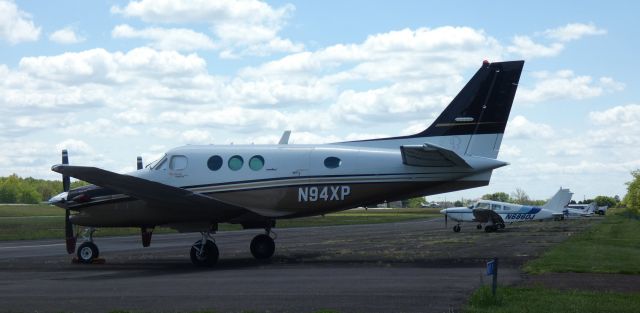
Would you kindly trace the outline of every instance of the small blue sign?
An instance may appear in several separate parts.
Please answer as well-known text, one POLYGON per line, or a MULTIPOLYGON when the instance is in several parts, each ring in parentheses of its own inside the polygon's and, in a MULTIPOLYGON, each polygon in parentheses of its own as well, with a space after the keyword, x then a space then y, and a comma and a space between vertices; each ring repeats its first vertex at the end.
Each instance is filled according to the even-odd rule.
POLYGON ((493 260, 488 262, 487 261, 486 268, 486 275, 489 276, 494 274, 495 272, 495 261, 493 260))

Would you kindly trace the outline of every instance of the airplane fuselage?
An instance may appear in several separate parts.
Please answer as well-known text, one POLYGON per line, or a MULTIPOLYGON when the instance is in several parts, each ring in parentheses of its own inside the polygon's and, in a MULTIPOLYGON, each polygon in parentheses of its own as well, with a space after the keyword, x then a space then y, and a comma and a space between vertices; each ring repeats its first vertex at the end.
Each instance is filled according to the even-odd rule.
MULTIPOLYGON (((487 158, 466 158, 474 169, 466 168, 410 166, 403 164, 399 148, 355 146, 348 143, 343 145, 338 144, 316 145, 272 145, 186 146, 173 149, 149 167, 127 174, 206 195, 218 200, 270 218, 285 218, 316 215, 410 197, 481 186, 488 184, 491 170, 505 163, 487 158)), ((180 214, 164 214, 136 198, 113 192, 95 186, 71 190, 66 205, 79 213, 72 217, 73 223, 78 225, 125 226, 156 225, 220 219, 215 206, 196 211, 188 210, 180 214)))

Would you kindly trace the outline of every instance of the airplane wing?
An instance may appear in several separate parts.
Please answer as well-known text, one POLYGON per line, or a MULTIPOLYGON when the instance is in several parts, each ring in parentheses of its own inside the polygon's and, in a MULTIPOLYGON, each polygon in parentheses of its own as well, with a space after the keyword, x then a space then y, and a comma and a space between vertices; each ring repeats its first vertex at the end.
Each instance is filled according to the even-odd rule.
POLYGON ((458 154, 451 150, 446 149, 434 144, 426 143, 423 145, 404 145, 400 147, 404 165, 427 167, 455 167, 453 166, 471 168, 471 166, 462 158, 458 154))
POLYGON ((53 171, 122 193, 147 202, 151 204, 155 207, 166 208, 171 208, 183 210, 209 208, 214 208, 219 212, 221 216, 230 213, 246 212, 246 209, 223 202, 202 194, 192 192, 188 190, 128 175, 119 174, 98 168, 94 167, 75 166, 65 165, 56 165, 52 167, 53 171))
POLYGON ((483 209, 473 209, 473 213, 475 221, 481 223, 487 223, 491 221, 493 225, 500 224, 504 224, 504 221, 501 216, 494 211, 493 210, 483 209))

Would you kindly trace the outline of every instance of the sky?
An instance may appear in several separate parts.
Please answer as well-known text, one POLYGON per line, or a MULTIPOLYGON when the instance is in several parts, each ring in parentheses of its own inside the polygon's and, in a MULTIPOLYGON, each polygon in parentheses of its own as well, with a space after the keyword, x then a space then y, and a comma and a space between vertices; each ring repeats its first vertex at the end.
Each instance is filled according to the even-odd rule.
POLYGON ((511 1, 262 1, 255 0, 235 1, 24 1, 0 0, 0 177, 15 173, 24 177, 60 179, 49 167, 60 162, 60 149, 69 149, 71 164, 96 166, 118 172, 133 171, 139 154, 147 164, 171 148, 187 144, 275 144, 284 130, 292 130, 290 143, 322 143, 411 134, 425 129, 485 61, 525 60, 525 65, 498 158, 511 164, 495 171, 489 186, 427 197, 431 201, 477 198, 487 193, 524 190, 534 199, 550 198, 560 187, 572 189, 575 201, 606 194, 624 196, 630 171, 640 168, 640 90, 637 34, 640 2, 566 1, 515 3, 511 1))

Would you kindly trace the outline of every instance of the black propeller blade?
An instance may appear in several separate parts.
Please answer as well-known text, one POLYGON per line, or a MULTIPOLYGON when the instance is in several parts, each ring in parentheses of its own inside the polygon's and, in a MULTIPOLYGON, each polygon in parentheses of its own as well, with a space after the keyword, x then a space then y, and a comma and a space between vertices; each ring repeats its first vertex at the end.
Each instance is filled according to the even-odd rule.
POLYGON ((139 156, 137 158, 137 169, 139 170, 143 169, 143 165, 142 158, 143 157, 139 156))
MULTIPOLYGON (((70 220, 70 210, 67 208, 65 211, 65 232, 66 248, 68 253, 72 255, 75 251, 76 245, 76 238, 73 232, 73 226, 70 220)), ((63 191, 67 193, 70 189, 70 177, 67 175, 63 175, 63 191)), ((62 151, 62 164, 66 165, 69 164, 68 156, 68 152, 66 149, 62 151)))
POLYGON ((445 228, 447 228, 448 220, 448 215, 449 214, 445 213, 445 228))

